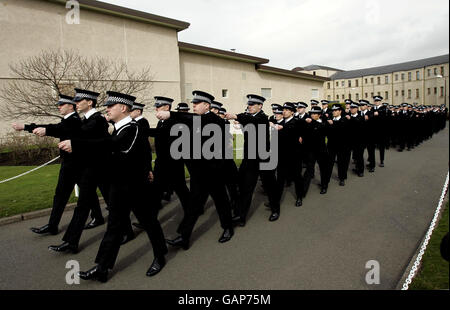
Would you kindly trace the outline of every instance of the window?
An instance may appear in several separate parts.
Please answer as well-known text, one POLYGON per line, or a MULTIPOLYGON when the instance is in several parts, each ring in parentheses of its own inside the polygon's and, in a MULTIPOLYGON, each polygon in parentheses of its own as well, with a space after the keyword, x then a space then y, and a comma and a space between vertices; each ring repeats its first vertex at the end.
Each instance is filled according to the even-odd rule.
POLYGON ((352 87, 351 84, 351 80, 349 80, 348 83, 348 87, 352 87))
POLYGON ((405 75, 403 72, 401 75, 401 80, 403 81, 405 79, 405 75))
POLYGON ((412 79, 412 73, 410 72, 408 72, 408 81, 411 81, 412 79))
POLYGON ((395 96, 398 97, 399 93, 399 91, 397 89, 395 92, 395 96))
POLYGON ((419 89, 416 89, 416 98, 419 98, 420 96, 420 94, 419 89))
POLYGON ((434 68, 434 76, 438 75, 437 74, 437 68, 434 68))
POLYGON ((385 76, 385 84, 389 84, 389 76, 385 76))
POLYGON ((330 89, 331 85, 330 84, 332 83, 328 82, 327 84, 327 88, 330 89))
POLYGON ((365 93, 365 98, 368 98, 368 93, 365 93))
POLYGON ((420 71, 416 71, 416 80, 420 80, 420 71))
POLYGON ((351 100, 352 100, 352 94, 349 94, 348 99, 351 100))
POLYGON ((412 92, 410 88, 408 91, 408 99, 411 99, 411 94, 412 92))
POLYGON ((368 84, 368 80, 369 79, 365 78, 365 84, 368 84))
POLYGON ((328 102, 329 101, 331 100, 331 96, 329 94, 327 97, 328 102))
POLYGON ((377 84, 380 85, 381 83, 381 77, 377 77, 377 84))
POLYGON ((371 84, 375 83, 374 82, 374 78, 371 78, 371 84))
POLYGON ((345 87, 345 81, 342 81, 341 86, 344 87, 345 87))
POLYGON ((381 96, 381 92, 377 92, 377 95, 380 96, 381 96))
POLYGON ((336 87, 340 86, 339 85, 339 82, 336 82, 336 87))
POLYGON ((374 93, 372 91, 371 93, 371 98, 375 97, 374 96, 374 93))
POLYGON ((336 99, 339 99, 339 95, 335 96, 338 98, 336 99))
POLYGON ((359 87, 359 80, 355 80, 355 86, 358 87, 359 87))
POLYGON ((222 98, 228 98, 228 89, 222 89, 222 98))
POLYGON ((319 98, 319 89, 311 89, 311 97, 314 98, 319 98))
POLYGON ((434 87, 434 95, 437 95, 437 87, 434 87))
POLYGON ((389 98, 389 93, 387 90, 385 93, 385 98, 384 99, 388 100, 389 98))
POLYGON ((440 97, 443 97, 444 95, 444 87, 440 87, 440 97))
POLYGON ((357 93, 356 96, 356 100, 359 100, 359 93, 357 93))
POLYGON ((400 93, 402 93, 402 97, 406 96, 405 95, 405 90, 401 90, 403 91, 400 93))
POLYGON ((316 76, 316 72, 314 71, 313 70, 313 75, 316 76))
POLYGON ((272 89, 270 88, 261 88, 261 96, 265 98, 265 99, 269 99, 272 98, 272 89))
POLYGON ((431 69, 427 69, 427 74, 429 78, 431 75, 431 69))
POLYGON ((431 95, 431 88, 428 88, 427 90, 427 94, 430 95, 431 95))
POLYGON ((440 67, 441 76, 444 76, 445 71, 443 66, 440 67))
POLYGON ((398 74, 395 74, 395 81, 398 81, 398 74))

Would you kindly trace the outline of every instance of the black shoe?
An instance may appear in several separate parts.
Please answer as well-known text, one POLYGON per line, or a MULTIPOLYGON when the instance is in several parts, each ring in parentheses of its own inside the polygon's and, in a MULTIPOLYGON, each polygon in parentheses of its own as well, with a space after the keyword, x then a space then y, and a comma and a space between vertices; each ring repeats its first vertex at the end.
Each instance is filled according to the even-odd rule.
POLYGON ((98 265, 85 272, 79 272, 78 274, 81 279, 86 280, 95 280, 99 281, 103 283, 107 282, 108 271, 106 269, 105 271, 101 270, 100 269, 98 265))
POLYGON ((370 168, 370 164, 366 164, 366 168, 370 168))
POLYGON ((155 258, 152 263, 148 270, 147 269, 146 275, 150 277, 155 275, 157 274, 162 270, 166 263, 164 256, 163 256, 159 258, 155 258))
POLYGON ((339 186, 345 186, 345 181, 344 180, 340 180, 339 182, 339 186))
POLYGON ((384 164, 385 163, 381 163, 380 162, 379 167, 385 167, 384 164))
POLYGON ((168 244, 175 247, 180 247, 184 249, 184 250, 188 250, 189 248, 189 240, 186 240, 181 236, 178 237, 172 240, 166 239, 167 244, 168 244))
POLYGON ((58 233, 58 229, 52 228, 47 224, 39 228, 35 228, 35 227, 29 229, 33 232, 37 234, 47 234, 47 233, 52 235, 56 235, 58 233))
POLYGON ((132 225, 137 228, 140 229, 144 230, 144 227, 139 223, 133 223, 132 225))
POLYGON ((236 216, 232 218, 232 222, 234 226, 238 226, 243 227, 245 226, 246 222, 245 220, 240 217, 242 216, 236 216))
POLYGON ((362 173, 358 173, 358 177, 364 177, 364 174, 362 173))
POLYGON ((230 240, 234 234, 234 232, 232 228, 228 229, 225 229, 220 238, 218 241, 220 243, 224 243, 230 240))
POLYGON ((322 186, 320 194, 323 195, 327 193, 327 188, 323 187, 322 186))
POLYGON ((99 220, 100 219, 92 219, 85 227, 84 229, 91 229, 104 224, 105 223, 103 219, 99 220))
POLYGON ((270 222, 273 222, 278 220, 280 215, 278 214, 280 213, 275 212, 273 213, 272 213, 269 219, 270 222))
POLYGON ((59 245, 52 245, 48 247, 48 249, 57 252, 64 252, 69 251, 73 253, 73 254, 77 254, 78 252, 78 247, 77 245, 73 245, 67 242, 65 242, 59 245))
POLYGON ((369 168, 369 172, 371 173, 375 172, 375 168, 369 168))
POLYGON ((127 234, 123 236, 123 241, 122 239, 121 245, 123 245, 134 239, 135 237, 134 232, 133 234, 129 233, 131 234, 127 234))
POLYGON ((302 199, 300 198, 298 198, 295 205, 297 207, 301 207, 302 205, 302 199))

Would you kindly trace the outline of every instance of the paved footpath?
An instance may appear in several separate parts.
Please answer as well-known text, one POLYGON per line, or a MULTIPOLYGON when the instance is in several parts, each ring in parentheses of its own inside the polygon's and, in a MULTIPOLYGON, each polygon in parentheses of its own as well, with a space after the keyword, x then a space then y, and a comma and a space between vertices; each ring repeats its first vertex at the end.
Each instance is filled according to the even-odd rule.
MULTIPOLYGON (((79 261, 82 271, 91 267, 104 232, 106 225, 83 233, 80 245, 81 252, 75 255, 48 251, 47 247, 52 244, 59 244, 63 233, 56 236, 38 236, 29 231, 30 227, 45 224, 47 217, 29 220, 0 227, 0 289, 63 289, 67 290, 88 289, 194 289, 284 289, 289 290, 318 289, 356 289, 361 290, 394 289, 424 236, 437 206, 448 169, 449 157, 449 138, 448 128, 410 152, 400 153, 391 149, 386 154, 385 168, 377 168, 374 174, 366 173, 364 178, 359 178, 351 173, 345 187, 339 187, 335 171, 327 196, 319 195, 318 180, 314 181, 302 208, 294 208, 293 187, 288 189, 283 201, 280 220, 273 223, 267 222, 271 212, 264 207, 265 198, 257 188, 247 226, 236 230, 234 238, 226 244, 217 243, 221 230, 213 203, 209 201, 205 213, 198 222, 193 235, 191 248, 187 251, 170 249, 166 268, 154 278, 145 277, 145 273, 153 258, 146 234, 140 232, 136 239, 122 247, 110 280, 105 284, 83 280, 80 285, 68 285, 65 280, 66 262, 73 259, 79 261), (380 285, 367 285, 364 278, 369 270, 364 267, 369 260, 377 260, 380 265, 380 285)), ((166 237, 173 237, 182 212, 177 199, 163 207, 160 217, 166 237)), ((70 211, 64 214, 61 229, 65 230, 74 212, 70 211)))

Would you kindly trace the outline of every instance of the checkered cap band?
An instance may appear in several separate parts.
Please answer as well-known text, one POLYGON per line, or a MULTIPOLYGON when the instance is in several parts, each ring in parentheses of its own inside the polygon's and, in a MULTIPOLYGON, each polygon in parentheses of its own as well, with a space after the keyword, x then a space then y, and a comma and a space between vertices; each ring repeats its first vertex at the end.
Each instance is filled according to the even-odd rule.
POLYGON ((97 98, 98 97, 89 94, 83 93, 76 93, 75 96, 76 98, 89 99, 96 100, 97 98))
POLYGON ((193 101, 204 102, 206 102, 210 104, 212 103, 210 98, 196 94, 195 94, 193 98, 193 101))
POLYGON ((107 98, 107 103, 112 103, 123 104, 128 105, 132 107, 133 105, 133 101, 131 101, 131 100, 119 97, 117 97, 111 96, 107 98))
POLYGON ((63 98, 61 98, 60 100, 59 98, 58 104, 74 104, 76 103, 71 100, 63 98))

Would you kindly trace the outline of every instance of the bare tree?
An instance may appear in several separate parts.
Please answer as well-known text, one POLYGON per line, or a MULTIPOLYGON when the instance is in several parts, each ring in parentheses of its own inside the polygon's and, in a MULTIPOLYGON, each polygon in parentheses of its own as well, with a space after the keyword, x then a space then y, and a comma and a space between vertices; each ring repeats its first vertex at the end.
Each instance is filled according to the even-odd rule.
POLYGON ((137 101, 148 104, 151 100, 150 93, 153 79, 149 66, 138 71, 131 71, 123 60, 114 60, 101 57, 86 57, 73 50, 51 50, 43 51, 36 56, 31 57, 10 65, 14 78, 0 89, 0 97, 6 104, 0 105, 0 116, 7 120, 43 117, 61 117, 55 104, 58 99, 58 94, 74 95, 74 87, 82 88, 100 92, 99 102, 103 101, 108 90, 116 91, 133 95, 137 97, 137 101))

